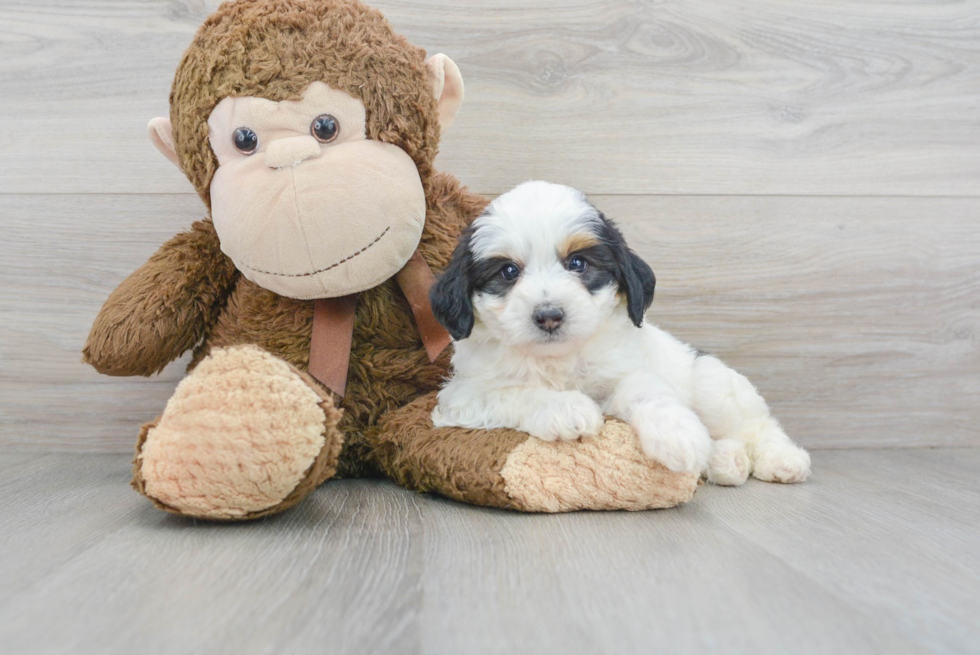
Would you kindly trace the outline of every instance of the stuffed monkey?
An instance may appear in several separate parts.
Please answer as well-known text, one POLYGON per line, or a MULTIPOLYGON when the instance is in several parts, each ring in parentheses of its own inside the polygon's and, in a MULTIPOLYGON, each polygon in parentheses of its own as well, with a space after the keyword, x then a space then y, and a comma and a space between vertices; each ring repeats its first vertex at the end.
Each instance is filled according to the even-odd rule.
POLYGON ((512 430, 433 429, 429 416, 448 367, 448 334, 433 320, 427 292, 434 275, 447 265, 461 230, 484 209, 487 200, 468 192, 452 176, 432 170, 440 133, 451 125, 464 95, 459 68, 443 54, 429 58, 392 30, 381 14, 353 0, 240 0, 223 4, 199 30, 179 65, 170 96, 171 117, 152 120, 150 139, 188 177, 209 210, 209 216, 169 241, 112 293, 96 319, 83 351, 84 360, 108 375, 153 375, 189 349, 195 352, 188 372, 159 418, 142 427, 134 463, 134 487, 161 509, 189 516, 222 520, 254 519, 292 506, 329 478, 383 475, 413 490, 437 492, 465 502, 529 511, 665 508, 689 500, 697 485, 696 475, 672 473, 645 458, 628 426, 611 420, 597 438, 549 444, 512 430))

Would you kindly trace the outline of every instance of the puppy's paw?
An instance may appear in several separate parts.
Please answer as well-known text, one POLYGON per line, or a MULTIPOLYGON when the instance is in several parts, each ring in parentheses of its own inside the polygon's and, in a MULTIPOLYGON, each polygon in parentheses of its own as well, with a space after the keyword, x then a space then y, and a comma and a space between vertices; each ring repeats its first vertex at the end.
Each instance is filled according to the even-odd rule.
POLYGON ((756 478, 768 482, 793 483, 805 481, 810 473, 810 456, 805 450, 791 443, 786 443, 775 445, 763 445, 757 446, 752 474, 756 478))
POLYGON ((596 436, 604 425, 604 417, 597 403, 583 393, 576 391, 569 391, 557 394, 538 407, 524 422, 521 429, 536 437, 545 441, 566 440, 574 440, 584 436, 596 436))
POLYGON ((691 410, 681 405, 641 407, 636 410, 632 421, 645 454, 675 472, 700 472, 706 468, 711 452, 712 443, 706 427, 691 410))
POLYGON ((712 454, 707 466, 707 480, 713 484, 729 486, 736 486, 744 484, 749 474, 751 467, 751 461, 743 443, 734 439, 724 439, 713 442, 712 454))

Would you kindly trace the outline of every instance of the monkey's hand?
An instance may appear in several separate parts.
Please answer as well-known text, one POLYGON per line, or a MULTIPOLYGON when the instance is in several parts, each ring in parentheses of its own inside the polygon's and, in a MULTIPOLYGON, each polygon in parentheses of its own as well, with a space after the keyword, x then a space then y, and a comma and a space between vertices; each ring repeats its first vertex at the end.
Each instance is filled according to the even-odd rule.
POLYGON ((119 376, 152 375, 198 343, 215 318, 237 275, 234 265, 221 251, 217 235, 210 220, 194 223, 190 231, 177 235, 162 246, 147 262, 128 277, 110 294, 95 321, 83 350, 83 361, 90 364, 103 374, 119 376))

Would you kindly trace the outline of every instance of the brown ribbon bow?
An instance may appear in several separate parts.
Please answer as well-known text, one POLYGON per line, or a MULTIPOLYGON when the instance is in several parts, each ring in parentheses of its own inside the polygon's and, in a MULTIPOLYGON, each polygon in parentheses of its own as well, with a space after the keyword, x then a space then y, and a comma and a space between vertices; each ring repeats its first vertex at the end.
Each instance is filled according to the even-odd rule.
MULTIPOLYGON (((309 373, 341 397, 345 394, 350 358, 357 301, 357 293, 345 296, 315 300, 309 366, 309 373)), ((395 277, 410 305, 430 361, 433 362, 450 343, 450 336, 434 317, 429 300, 429 290, 436 278, 417 249, 407 263, 395 277)))

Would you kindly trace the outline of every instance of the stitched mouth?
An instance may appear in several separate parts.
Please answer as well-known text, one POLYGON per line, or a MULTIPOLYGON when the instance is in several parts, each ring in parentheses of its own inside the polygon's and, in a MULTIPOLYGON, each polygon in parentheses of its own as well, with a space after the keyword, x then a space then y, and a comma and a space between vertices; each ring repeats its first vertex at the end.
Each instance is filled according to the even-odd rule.
POLYGON ((257 273, 282 277, 307 277, 319 274, 328 271, 341 265, 353 259, 362 254, 382 239, 391 229, 389 225, 384 231, 368 244, 359 250, 330 265, 311 272, 293 274, 269 271, 253 268, 246 265, 241 265, 245 268, 257 273))

